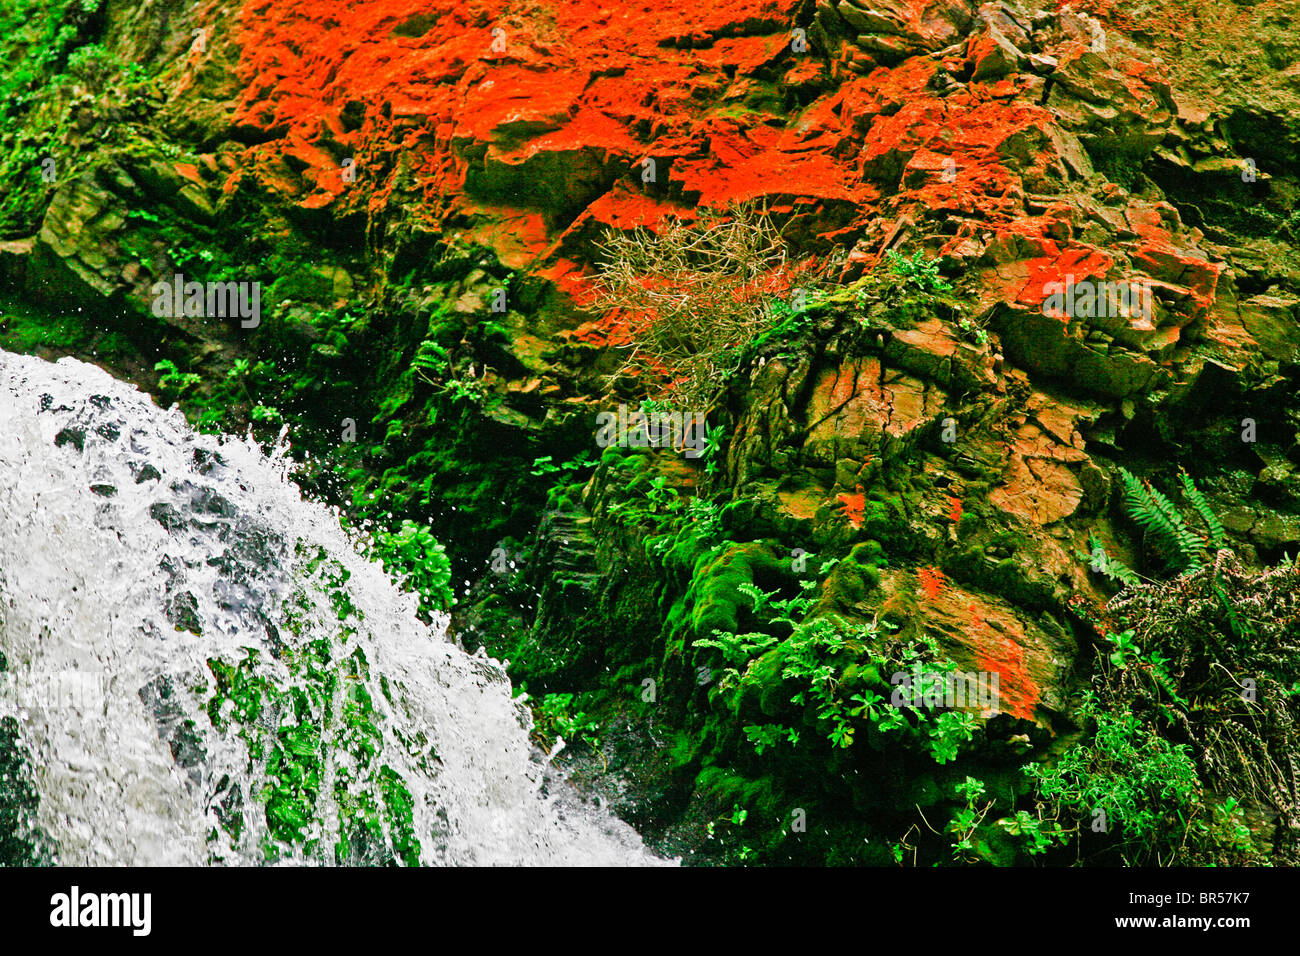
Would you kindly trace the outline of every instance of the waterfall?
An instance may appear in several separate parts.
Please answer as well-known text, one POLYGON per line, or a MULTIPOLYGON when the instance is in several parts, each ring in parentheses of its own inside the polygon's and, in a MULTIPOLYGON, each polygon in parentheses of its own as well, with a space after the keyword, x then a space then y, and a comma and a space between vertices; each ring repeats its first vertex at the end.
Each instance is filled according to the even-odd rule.
POLYGON ((175 408, 163 411, 146 395, 91 365, 65 358, 56 363, 0 352, 0 648, 8 664, 0 679, 0 719, 0 762, 24 776, 0 784, 0 795, 33 792, 39 802, 19 817, 34 858, 75 865, 424 864, 656 864, 631 828, 581 799, 529 742, 530 717, 497 661, 464 653, 446 637, 446 622, 420 623, 413 596, 396 589, 380 567, 362 558, 330 508, 304 498, 290 479, 286 446, 266 452, 250 439, 198 435, 175 408))

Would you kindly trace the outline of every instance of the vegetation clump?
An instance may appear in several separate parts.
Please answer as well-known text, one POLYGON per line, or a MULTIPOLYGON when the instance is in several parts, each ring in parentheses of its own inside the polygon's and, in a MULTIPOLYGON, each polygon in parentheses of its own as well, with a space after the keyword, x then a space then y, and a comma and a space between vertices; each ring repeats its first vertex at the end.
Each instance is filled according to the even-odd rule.
POLYGON ((1287 566, 1251 573, 1223 550, 1211 562, 1176 579, 1126 590, 1108 605, 1107 650, 1099 653, 1093 687, 1083 697, 1084 738, 1054 761, 1029 767, 1042 799, 1060 815, 1082 823, 1077 852, 1092 862, 1171 865, 1295 864, 1300 857, 1300 799, 1294 772, 1300 753, 1300 595, 1295 568, 1287 566))
POLYGON ((597 305, 604 310, 621 310, 633 325, 635 344, 628 364, 647 374, 666 377, 672 387, 675 403, 685 408, 710 408, 717 401, 723 382, 739 365, 744 347, 787 317, 769 307, 772 300, 790 286, 793 273, 781 235, 767 214, 737 205, 724 216, 706 216, 697 224, 674 220, 656 232, 642 227, 626 233, 613 233, 600 248, 603 258, 597 292, 597 305))

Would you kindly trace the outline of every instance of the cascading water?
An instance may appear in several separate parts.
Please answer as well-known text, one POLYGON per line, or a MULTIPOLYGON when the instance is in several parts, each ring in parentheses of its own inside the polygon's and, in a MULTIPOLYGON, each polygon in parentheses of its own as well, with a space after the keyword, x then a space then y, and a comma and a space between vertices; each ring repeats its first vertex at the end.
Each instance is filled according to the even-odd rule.
POLYGON ((304 499, 288 478, 284 448, 265 455, 252 441, 196 435, 181 417, 98 368, 67 358, 56 363, 0 352, 0 647, 8 661, 0 689, 0 778, 33 859, 88 865, 305 863, 540 864, 642 864, 656 862, 629 827, 579 799, 528 743, 528 716, 496 661, 467 655, 415 616, 415 597, 398 591, 379 567, 360 557, 329 509, 304 499))

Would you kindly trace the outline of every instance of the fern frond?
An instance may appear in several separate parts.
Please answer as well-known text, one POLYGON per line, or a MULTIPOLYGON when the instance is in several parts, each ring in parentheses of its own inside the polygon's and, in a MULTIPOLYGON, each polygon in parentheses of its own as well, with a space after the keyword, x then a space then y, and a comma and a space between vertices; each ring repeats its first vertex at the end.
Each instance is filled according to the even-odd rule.
POLYGON ((411 362, 411 367, 424 381, 436 386, 440 378, 446 373, 448 365, 448 356, 446 350, 433 341, 425 340, 420 343, 411 362))
POLYGON ((691 646, 717 649, 722 652, 725 662, 736 665, 745 664, 760 653, 766 651, 779 642, 778 637, 761 632, 741 634, 714 629, 710 638, 696 638, 691 646))
POLYGON ((1110 556, 1094 533, 1090 532, 1088 538, 1089 555, 1083 556, 1089 559, 1094 570, 1120 585, 1128 587, 1140 587, 1143 583, 1142 578, 1134 571, 1117 559, 1110 556))
POLYGON ((752 603, 753 611, 757 614, 761 614, 778 591, 774 590, 769 592, 759 588, 751 582, 744 582, 737 585, 737 591, 749 598, 752 603))
POLYGON ((1235 638, 1242 640, 1254 639, 1256 635, 1249 623, 1244 623, 1236 612, 1231 601, 1219 586, 1217 580, 1212 581, 1211 586, 1227 615, 1230 628, 1235 638))
POLYGON ((1202 494, 1186 471, 1180 471, 1179 478, 1185 495, 1192 508, 1204 523, 1209 533, 1209 543, 1215 551, 1227 547, 1225 530, 1202 494))
POLYGON ((1133 520, 1141 527, 1153 535, 1157 548, 1162 551, 1177 571, 1196 570, 1203 565, 1205 553, 1205 541, 1189 528, 1171 501, 1147 482, 1142 481, 1120 466, 1119 471, 1124 491, 1126 505, 1133 520))
POLYGON ((447 352, 435 342, 430 340, 424 340, 420 344, 412 361, 413 367, 434 371, 441 371, 447 362, 447 352))

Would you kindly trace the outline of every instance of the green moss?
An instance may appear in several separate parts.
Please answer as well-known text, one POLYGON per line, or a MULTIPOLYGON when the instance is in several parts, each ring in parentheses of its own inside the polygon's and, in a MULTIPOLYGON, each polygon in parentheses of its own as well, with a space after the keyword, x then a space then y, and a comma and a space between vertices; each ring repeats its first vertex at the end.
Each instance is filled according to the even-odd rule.
POLYGON ((768 585, 790 577, 786 566, 769 545, 761 542, 752 542, 700 555, 687 600, 691 604, 690 625, 695 636, 707 636, 715 630, 734 631, 742 629, 742 618, 752 603, 740 588, 741 584, 768 585))
POLYGON ((415 835, 413 819, 414 800, 412 796, 399 775, 385 764, 380 771, 380 784, 384 799, 386 820, 394 849, 399 858, 408 866, 418 866, 420 861, 420 844, 415 835))
POLYGON ((90 326, 81 312, 53 312, 0 295, 0 348, 17 353, 36 354, 64 354, 102 350, 120 354, 125 353, 125 340, 120 334, 103 332, 90 326))
POLYGON ((708 767, 701 771, 696 782, 698 788, 703 795, 725 806, 731 807, 738 806, 755 813, 770 817, 778 813, 778 801, 771 779, 767 777, 751 779, 721 767, 708 767))
POLYGON ((102 116, 111 109, 131 115, 136 108, 146 108, 154 92, 152 79, 144 69, 94 42, 104 31, 106 0, 12 0, 0 6, 0 80, 0 178, 7 186, 0 194, 0 239, 34 234, 53 194, 52 184, 45 179, 43 164, 53 158, 56 182, 65 182, 84 172, 103 149, 122 148, 137 136, 130 122, 105 124, 93 144, 81 143, 74 124, 74 107, 90 106, 93 115, 102 116))
MULTIPOLYGON (((267 833, 261 848, 271 862, 300 852, 313 859, 330 852, 338 864, 420 863, 421 844, 414 828, 414 803, 407 785, 389 764, 378 764, 387 731, 398 736, 401 747, 427 770, 435 757, 422 733, 409 740, 395 728, 386 728, 368 690, 371 666, 354 638, 363 620, 347 593, 347 570, 322 552, 310 553, 300 545, 296 553, 302 586, 286 600, 279 624, 285 642, 278 652, 280 669, 264 666, 260 652, 251 648, 237 662, 213 658, 207 663, 213 678, 206 709, 214 728, 245 743, 249 775, 263 783, 252 795, 266 817, 267 833), (332 847, 319 846, 321 797, 331 777, 333 802, 337 805, 338 839, 332 847), (310 595, 314 592, 336 616, 330 635, 307 640, 305 623, 319 605, 310 595)), ((245 808, 237 807, 220 818, 223 829, 235 840, 246 830, 245 808)), ((383 690, 391 698, 396 689, 384 681, 383 690)))
POLYGON ((911 549, 906 546, 910 538, 910 525, 907 509, 902 496, 890 494, 877 488, 866 498, 861 528, 863 533, 881 542, 894 553, 904 553, 911 549))
POLYGON ((738 717, 748 714, 761 715, 766 718, 775 719, 788 715, 791 709, 790 702, 791 694, 785 683, 781 673, 785 663, 784 654, 775 649, 761 656, 748 667, 736 697, 735 712, 738 717))
MULTIPOLYGON (((39 806, 39 796, 34 787, 30 754, 21 741, 19 723, 14 717, 0 718, 0 866, 18 866, 47 865, 51 863, 48 841, 34 822, 39 806)), ((4 672, 4 656, 0 653, 0 673, 4 672)))

